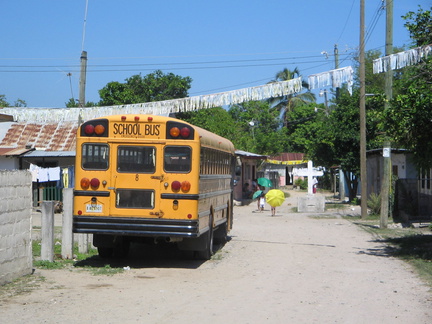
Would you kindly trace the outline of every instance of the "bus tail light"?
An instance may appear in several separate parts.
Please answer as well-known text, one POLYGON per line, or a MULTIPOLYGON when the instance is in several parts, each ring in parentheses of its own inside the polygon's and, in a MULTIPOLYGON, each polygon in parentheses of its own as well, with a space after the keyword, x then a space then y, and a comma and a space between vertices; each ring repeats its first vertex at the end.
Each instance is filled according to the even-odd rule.
POLYGON ((184 182, 177 181, 173 181, 171 184, 171 189, 175 192, 177 192, 181 190, 182 192, 186 192, 190 191, 191 187, 191 183, 188 181, 182 181, 184 182))
POLYGON ((180 130, 180 134, 182 138, 188 138, 190 134, 190 129, 188 127, 184 127, 180 130))
POLYGON ((88 189, 90 186, 90 180, 87 178, 82 178, 80 182, 81 188, 84 189, 88 189))
POLYGON ((82 178, 80 182, 81 188, 86 190, 87 189, 91 187, 93 188, 91 189, 97 189, 100 185, 100 180, 96 178, 94 178, 90 180, 87 178, 82 178))
POLYGON ((80 136, 89 137, 95 136, 102 137, 107 137, 108 135, 108 120, 106 119, 100 119, 96 120, 92 120, 84 123, 80 128, 80 136))
POLYGON ((184 123, 178 122, 169 121, 166 125, 166 139, 170 139, 190 140, 194 139, 194 131, 193 127, 189 125, 184 123))
POLYGON ((99 124, 95 126, 94 129, 95 134, 100 136, 101 135, 105 132, 105 127, 103 125, 99 124))
POLYGON ((184 192, 188 192, 190 190, 191 186, 190 182, 188 181, 183 181, 181 184, 181 190, 184 192))
POLYGON ((178 127, 174 127, 170 129, 169 132, 171 136, 171 137, 176 138, 180 135, 180 129, 178 127))
POLYGON ((171 184, 171 188, 174 192, 178 192, 181 188, 181 183, 178 181, 173 181, 171 184))
POLYGON ((95 189, 99 188, 100 184, 100 183, 99 179, 95 178, 94 178, 90 180, 90 184, 93 189, 95 189))

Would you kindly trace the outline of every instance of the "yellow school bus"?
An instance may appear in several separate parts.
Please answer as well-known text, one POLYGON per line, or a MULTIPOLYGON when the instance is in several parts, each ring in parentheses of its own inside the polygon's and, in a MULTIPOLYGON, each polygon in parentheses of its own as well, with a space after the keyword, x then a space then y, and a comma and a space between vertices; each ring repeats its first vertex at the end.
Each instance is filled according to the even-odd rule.
POLYGON ((77 133, 74 200, 73 223, 73 232, 93 234, 93 243, 101 257, 127 253, 131 242, 171 242, 176 244, 180 250, 193 250, 198 258, 208 259, 212 256, 214 240, 225 241, 232 226, 233 214, 233 174, 235 165, 234 146, 229 140, 180 120, 168 117, 139 114, 135 115, 114 115, 87 121, 80 126, 77 133))

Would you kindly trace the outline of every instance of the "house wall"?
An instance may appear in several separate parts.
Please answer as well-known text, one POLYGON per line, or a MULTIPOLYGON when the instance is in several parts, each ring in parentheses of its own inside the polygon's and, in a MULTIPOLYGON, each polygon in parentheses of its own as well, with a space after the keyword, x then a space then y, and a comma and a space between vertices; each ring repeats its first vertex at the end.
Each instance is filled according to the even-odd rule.
POLYGON ((0 285, 4 284, 24 275, 32 273, 32 255, 31 232, 31 209, 32 205, 31 186, 31 174, 27 171, 0 171, 0 270, 0 285))
MULTIPOLYGON (((382 182, 383 172, 383 158, 381 154, 372 154, 367 157, 367 167, 368 189, 368 196, 372 193, 380 194, 382 182)), ((413 163, 412 162, 411 154, 399 153, 391 153, 392 174, 395 175, 399 179, 417 179, 417 172, 413 163), (397 170, 397 174, 393 173, 397 170)))
POLYGON ((0 156, 0 170, 18 170, 19 168, 19 162, 18 158, 12 157, 0 156))

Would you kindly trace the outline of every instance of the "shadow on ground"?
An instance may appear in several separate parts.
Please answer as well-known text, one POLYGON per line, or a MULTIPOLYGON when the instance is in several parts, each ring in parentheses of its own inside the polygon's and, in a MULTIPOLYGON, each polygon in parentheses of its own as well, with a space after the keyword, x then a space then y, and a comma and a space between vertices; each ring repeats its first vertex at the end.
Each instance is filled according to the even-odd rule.
MULTIPOLYGON (((206 262, 205 260, 200 260, 195 258, 195 254, 191 251, 181 251, 173 244, 156 244, 158 245, 148 244, 132 243, 128 255, 124 257, 115 257, 103 258, 98 255, 95 255, 74 263, 74 267, 81 268, 79 267, 102 268, 109 266, 112 268, 124 268, 126 267, 139 269, 140 268, 171 268, 196 269, 206 262)), ((217 245, 215 243, 215 253, 217 253, 223 248, 223 244, 217 245)))

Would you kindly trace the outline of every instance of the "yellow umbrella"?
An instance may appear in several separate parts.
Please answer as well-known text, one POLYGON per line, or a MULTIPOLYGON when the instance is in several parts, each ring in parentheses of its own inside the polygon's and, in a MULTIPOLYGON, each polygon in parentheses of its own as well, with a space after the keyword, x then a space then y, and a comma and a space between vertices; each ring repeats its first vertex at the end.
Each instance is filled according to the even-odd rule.
POLYGON ((273 190, 269 190, 265 196, 266 197, 266 201, 270 206, 274 207, 281 206, 285 199, 285 195, 284 192, 278 189, 271 189, 273 190))

